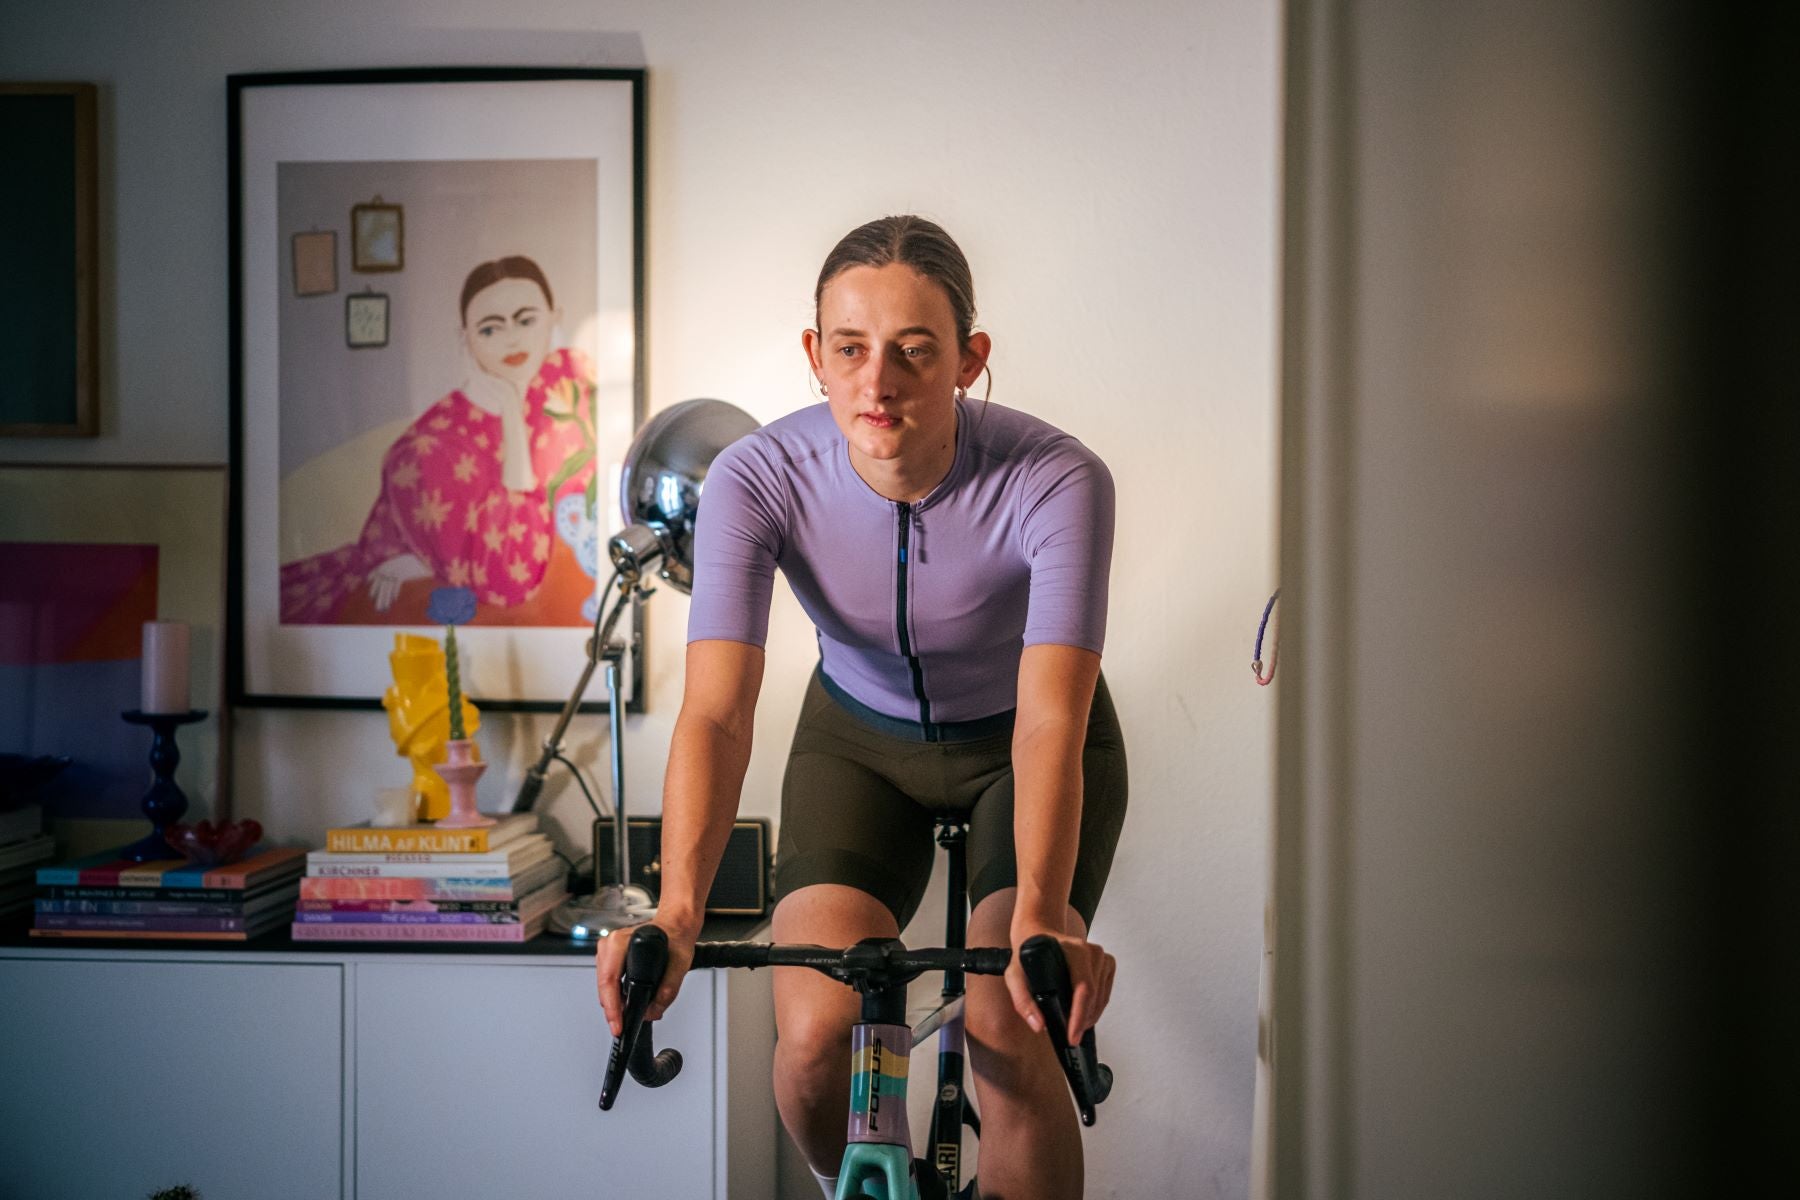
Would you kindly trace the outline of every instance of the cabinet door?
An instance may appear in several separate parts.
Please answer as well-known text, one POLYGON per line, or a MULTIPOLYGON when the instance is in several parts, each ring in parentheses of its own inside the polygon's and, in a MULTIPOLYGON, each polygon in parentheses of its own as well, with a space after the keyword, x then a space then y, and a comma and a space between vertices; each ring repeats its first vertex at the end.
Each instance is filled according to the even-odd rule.
POLYGON ((714 1194, 715 1092, 712 971, 690 975, 671 1014, 655 1026, 658 1043, 679 1047, 686 1061, 680 1076, 659 1091, 629 1081, 612 1112, 601 1113, 596 1105, 610 1041, 596 998, 592 966, 579 960, 568 966, 475 966, 452 963, 359 963, 355 969, 356 1194, 386 1200, 439 1200, 447 1196, 550 1196, 706 1198, 714 1194))
POLYGON ((0 959, 0 995, 5 997, 7 1031, 0 1049, 0 1195, 38 1198, 141 1197, 178 1184, 190 1184, 208 1200, 316 1200, 343 1194, 343 967, 335 965, 0 959))

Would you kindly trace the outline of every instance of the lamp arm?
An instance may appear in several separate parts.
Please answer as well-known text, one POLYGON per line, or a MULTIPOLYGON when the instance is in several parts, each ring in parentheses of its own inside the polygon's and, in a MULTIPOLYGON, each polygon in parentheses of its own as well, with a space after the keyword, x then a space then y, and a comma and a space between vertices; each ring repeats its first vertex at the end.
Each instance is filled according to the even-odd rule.
POLYGON ((578 709, 593 674, 598 667, 607 644, 627 602, 636 590, 638 581, 636 575, 624 576, 616 570, 608 587, 617 584, 617 595, 589 641, 587 659, 577 683, 544 744, 543 753, 525 775, 511 810, 516 813, 532 810, 538 800, 551 764, 561 755, 563 738, 578 709))

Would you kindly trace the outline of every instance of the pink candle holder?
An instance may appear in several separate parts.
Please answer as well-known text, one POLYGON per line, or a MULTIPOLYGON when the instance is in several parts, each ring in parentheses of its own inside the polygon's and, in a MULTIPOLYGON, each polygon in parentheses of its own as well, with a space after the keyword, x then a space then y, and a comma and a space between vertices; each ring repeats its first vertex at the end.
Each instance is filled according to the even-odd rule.
POLYGON ((474 758, 475 743, 469 739, 454 739, 447 743, 448 760, 433 767, 438 775, 445 780, 450 792, 451 807, 448 815, 434 822, 438 828, 477 828, 496 824, 496 819, 482 814, 477 810, 476 783, 488 765, 474 758))

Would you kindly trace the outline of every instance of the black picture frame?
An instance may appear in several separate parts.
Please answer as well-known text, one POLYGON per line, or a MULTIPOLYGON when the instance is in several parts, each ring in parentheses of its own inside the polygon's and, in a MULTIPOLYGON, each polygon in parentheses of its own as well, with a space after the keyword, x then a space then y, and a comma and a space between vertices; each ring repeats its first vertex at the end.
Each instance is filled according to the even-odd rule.
MULTIPOLYGON (((454 67, 239 74, 227 79, 230 306, 230 434, 226 676, 231 704, 254 707, 374 709, 391 678, 386 656, 398 631, 442 636, 442 629, 416 619, 338 624, 281 621, 280 569, 288 564, 279 494, 293 476, 280 470, 282 430, 294 427, 295 411, 283 411, 277 305, 293 294, 288 236, 279 219, 288 163, 387 162, 456 167, 499 159, 581 163, 589 146, 596 166, 594 319, 583 324, 622 333, 596 351, 590 405, 594 479, 588 488, 589 515, 603 543, 617 503, 603 472, 622 458, 645 413, 644 259, 645 73, 642 69, 454 67), (538 139, 523 149, 482 140, 481 123, 493 111, 510 112, 538 139), (369 132, 395 127, 385 116, 402 108, 424 150, 395 153, 369 132), (336 149, 339 129, 365 140, 336 149)), ((581 670, 589 618, 536 626, 474 623, 457 629, 467 693, 485 711, 560 712, 581 670)), ((393 298, 388 349, 356 360, 373 364, 401 359, 425 322, 403 291, 430 270, 429 205, 403 191, 364 188, 353 203, 375 194, 407 209, 406 271, 382 278, 393 298)), ((642 606, 634 602, 620 633, 634 646, 625 675, 626 711, 643 712, 642 606)), ((605 712, 606 696, 597 686, 580 711, 605 712)), ((350 354, 342 333, 332 342, 350 354)))
POLYGON ((31 187, 0 189, 0 263, 5 263, 6 294, 0 297, 0 320, 11 333, 0 351, 0 438, 93 437, 99 434, 98 195, 97 85, 83 82, 0 82, 0 169, 10 178, 32 180, 31 187))

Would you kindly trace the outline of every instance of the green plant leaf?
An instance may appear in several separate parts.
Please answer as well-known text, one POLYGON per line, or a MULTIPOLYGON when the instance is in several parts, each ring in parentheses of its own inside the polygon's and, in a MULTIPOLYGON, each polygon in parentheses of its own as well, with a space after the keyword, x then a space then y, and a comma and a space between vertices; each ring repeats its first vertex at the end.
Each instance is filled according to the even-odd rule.
POLYGON ((553 521, 556 494, 560 487, 594 459, 591 449, 584 449, 571 455, 553 477, 546 488, 547 500, 547 508, 553 521))

